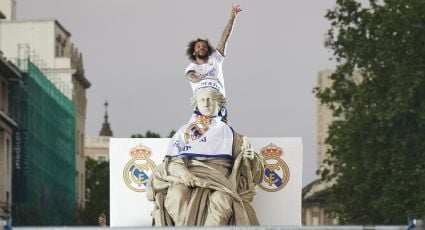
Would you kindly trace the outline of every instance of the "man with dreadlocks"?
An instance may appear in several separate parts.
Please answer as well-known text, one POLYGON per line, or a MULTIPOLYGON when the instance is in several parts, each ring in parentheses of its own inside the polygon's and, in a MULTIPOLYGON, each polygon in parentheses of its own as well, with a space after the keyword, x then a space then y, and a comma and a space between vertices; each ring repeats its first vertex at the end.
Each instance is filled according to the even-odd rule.
MULTIPOLYGON (((235 20, 238 14, 241 10, 239 5, 232 5, 231 14, 216 49, 212 47, 207 39, 201 39, 199 38, 190 42, 187 47, 186 54, 191 62, 185 70, 186 78, 190 81, 193 92, 197 83, 205 79, 211 79, 219 82, 223 89, 223 94, 225 97, 224 80, 222 69, 222 65, 224 58, 226 49, 226 45, 232 31, 235 20)), ((224 117, 226 116, 224 106, 220 111, 220 115, 224 117)))
POLYGON ((149 200, 154 202, 154 209, 152 213, 154 226, 190 226, 255 225, 259 224, 252 202, 256 192, 256 187, 263 179, 264 166, 261 158, 254 151, 247 137, 236 132, 226 121, 223 112, 226 101, 225 96, 223 75, 221 70, 224 57, 226 43, 231 33, 236 16, 241 11, 238 5, 232 7, 232 12, 228 23, 216 50, 212 48, 207 40, 197 39, 189 44, 187 53, 192 63, 186 68, 186 75, 191 84, 193 92, 192 103, 195 111, 188 123, 182 126, 170 140, 164 162, 157 167, 147 182, 146 193, 149 200))

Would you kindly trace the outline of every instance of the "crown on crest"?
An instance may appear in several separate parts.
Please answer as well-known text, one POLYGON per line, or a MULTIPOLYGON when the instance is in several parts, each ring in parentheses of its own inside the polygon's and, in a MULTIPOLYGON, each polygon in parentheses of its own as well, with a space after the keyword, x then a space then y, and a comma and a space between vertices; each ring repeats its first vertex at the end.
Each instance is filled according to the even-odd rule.
POLYGON ((211 118, 207 116, 200 114, 202 115, 197 115, 196 117, 196 121, 199 122, 209 125, 211 124, 211 118))
POLYGON ((151 156, 152 152, 152 150, 148 147, 141 144, 140 144, 136 146, 132 148, 131 147, 130 154, 133 159, 134 158, 149 158, 151 156))
POLYGON ((283 156, 283 149, 277 146, 272 143, 270 143, 270 144, 266 146, 261 149, 260 154, 265 157, 267 156, 270 157, 279 157, 279 159, 282 154, 283 156))

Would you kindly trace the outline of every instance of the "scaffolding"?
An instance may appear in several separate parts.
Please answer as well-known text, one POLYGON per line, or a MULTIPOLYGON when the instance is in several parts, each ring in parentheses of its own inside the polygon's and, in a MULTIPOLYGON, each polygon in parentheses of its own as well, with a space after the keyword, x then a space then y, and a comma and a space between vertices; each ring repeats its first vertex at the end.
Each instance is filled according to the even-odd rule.
POLYGON ((11 87, 10 110, 11 115, 18 123, 18 128, 14 134, 13 147, 13 207, 13 217, 14 225, 68 225, 73 223, 76 211, 75 170, 75 128, 76 123, 74 103, 61 93, 32 62, 27 59, 19 63, 21 68, 24 72, 22 81, 15 82, 11 87))

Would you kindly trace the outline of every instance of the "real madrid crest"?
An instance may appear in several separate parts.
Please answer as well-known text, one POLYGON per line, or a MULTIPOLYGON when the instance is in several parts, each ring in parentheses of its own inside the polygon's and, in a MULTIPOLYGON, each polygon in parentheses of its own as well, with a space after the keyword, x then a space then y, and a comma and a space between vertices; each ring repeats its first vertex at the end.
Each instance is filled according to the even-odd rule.
POLYGON ((134 147, 130 149, 130 155, 132 158, 126 165, 123 171, 123 178, 126 185, 132 190, 138 192, 145 192, 146 185, 147 181, 155 168, 156 168, 156 164, 148 158, 151 156, 152 152, 150 148, 141 144, 134 147))
POLYGON ((184 132, 184 139, 186 144, 190 143, 189 142, 197 140, 202 137, 205 132, 208 131, 209 127, 211 123, 211 119, 209 117, 201 115, 196 116, 196 121, 193 122, 189 124, 186 128, 184 132))
POLYGON ((283 154, 283 150, 279 147, 272 143, 261 149, 260 153, 263 157, 265 164, 264 174, 264 178, 262 182, 259 186, 262 189, 269 192, 275 192, 280 190, 286 186, 289 180, 290 174, 289 168, 285 161, 282 160, 281 157, 283 154))

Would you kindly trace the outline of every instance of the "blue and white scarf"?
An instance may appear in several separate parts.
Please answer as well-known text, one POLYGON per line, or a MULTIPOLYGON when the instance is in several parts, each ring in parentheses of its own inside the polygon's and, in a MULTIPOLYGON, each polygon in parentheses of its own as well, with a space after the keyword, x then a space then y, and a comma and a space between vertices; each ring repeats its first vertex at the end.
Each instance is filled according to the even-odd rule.
POLYGON ((233 131, 229 125, 222 121, 222 117, 217 117, 211 118, 201 115, 195 113, 191 118, 187 124, 182 126, 172 138, 168 147, 166 156, 179 157, 189 156, 196 157, 223 158, 232 159, 233 131))

